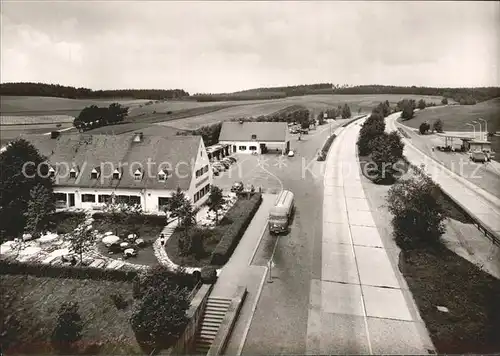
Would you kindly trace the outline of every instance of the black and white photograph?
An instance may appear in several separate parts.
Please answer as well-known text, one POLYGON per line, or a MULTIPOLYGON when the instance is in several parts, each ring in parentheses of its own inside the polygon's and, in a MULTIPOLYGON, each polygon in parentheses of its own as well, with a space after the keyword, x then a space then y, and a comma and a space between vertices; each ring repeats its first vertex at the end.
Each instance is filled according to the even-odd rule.
POLYGON ((418 355, 461 354, 500 355, 500 1, 357 1, 65 0, 0 0, 0 355, 133 355, 156 356, 191 355, 418 355))

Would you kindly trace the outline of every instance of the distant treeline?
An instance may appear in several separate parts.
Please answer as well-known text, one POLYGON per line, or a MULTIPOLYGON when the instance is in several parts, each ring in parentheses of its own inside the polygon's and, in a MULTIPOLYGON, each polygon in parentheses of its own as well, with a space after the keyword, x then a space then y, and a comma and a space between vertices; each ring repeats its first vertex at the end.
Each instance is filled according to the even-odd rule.
POLYGON ((57 97, 73 99, 122 98, 145 99, 155 100, 180 98, 189 96, 189 93, 181 89, 162 90, 156 89, 134 89, 112 90, 93 90, 86 88, 77 88, 69 86, 65 86, 50 84, 23 82, 21 83, 5 83, 0 85, 0 95, 21 96, 34 96, 57 97))
POLYGON ((371 95, 384 94, 438 96, 449 98, 463 105, 468 105, 498 97, 500 97, 500 88, 496 87, 466 88, 443 88, 423 87, 409 86, 411 87, 376 85, 350 86, 346 85, 338 85, 327 83, 322 84, 304 85, 281 87, 259 88, 228 94, 197 94, 191 97, 199 101, 218 101, 272 99, 296 96, 324 94, 349 94, 353 95, 360 94, 371 95))

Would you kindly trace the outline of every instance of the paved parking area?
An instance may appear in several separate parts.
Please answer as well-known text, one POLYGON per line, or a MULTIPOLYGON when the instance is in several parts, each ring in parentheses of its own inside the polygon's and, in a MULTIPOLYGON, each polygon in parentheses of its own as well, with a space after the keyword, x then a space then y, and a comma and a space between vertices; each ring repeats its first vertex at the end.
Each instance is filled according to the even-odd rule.
POLYGON ((228 192, 235 182, 241 181, 244 185, 253 185, 257 191, 261 187, 263 192, 272 193, 278 193, 281 189, 281 181, 280 177, 283 173, 288 164, 287 161, 289 158, 280 154, 270 153, 261 155, 237 154, 231 155, 237 159, 237 162, 224 172, 220 172, 219 176, 214 176, 214 180, 213 184, 228 192))

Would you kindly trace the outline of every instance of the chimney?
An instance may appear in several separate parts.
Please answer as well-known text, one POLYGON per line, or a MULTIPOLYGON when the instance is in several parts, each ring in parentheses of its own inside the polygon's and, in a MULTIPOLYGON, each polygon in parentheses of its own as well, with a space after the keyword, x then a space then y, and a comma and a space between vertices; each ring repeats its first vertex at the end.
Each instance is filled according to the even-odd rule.
POLYGON ((134 134, 133 142, 142 142, 143 137, 143 133, 142 132, 138 132, 134 134))
POLYGON ((50 135, 51 139, 57 139, 59 137, 60 133, 59 131, 52 131, 50 135))

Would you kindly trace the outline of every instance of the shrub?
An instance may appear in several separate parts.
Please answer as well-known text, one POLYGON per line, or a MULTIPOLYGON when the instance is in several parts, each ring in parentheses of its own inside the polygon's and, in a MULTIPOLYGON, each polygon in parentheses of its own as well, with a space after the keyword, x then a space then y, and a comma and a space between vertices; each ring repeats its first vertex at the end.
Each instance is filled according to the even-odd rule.
POLYGON ((323 146, 318 156, 317 160, 320 161, 324 161, 333 142, 337 135, 333 134, 332 135, 328 137, 323 146))
POLYGON ((430 124, 426 122, 422 122, 424 123, 420 124, 419 129, 419 133, 423 135, 423 134, 427 133, 430 129, 430 124))
POLYGON ((183 332, 188 321, 186 312, 190 306, 189 289, 181 287, 173 281, 168 279, 163 279, 160 284, 152 285, 143 296, 141 300, 136 303, 130 319, 130 323, 138 341, 144 346, 152 348, 166 348, 174 344, 179 335, 183 332))
POLYGON ((428 246, 437 243, 445 230, 444 221, 447 217, 445 210, 438 200, 440 189, 420 168, 413 168, 413 177, 406 179, 400 181, 390 188, 388 195, 388 209, 393 215, 392 224, 394 228, 394 232, 397 243, 403 248, 409 248, 421 245, 428 246))
POLYGON ((444 105, 448 105, 448 100, 445 96, 441 101, 442 104, 444 105))
POLYGON ((367 156, 371 153, 370 142, 375 138, 383 134, 385 130, 385 122, 383 117, 379 114, 371 114, 369 118, 364 122, 359 133, 359 135, 357 143, 359 155, 363 156, 367 156))
POLYGON ((434 123, 433 126, 433 130, 438 131, 436 132, 442 133, 443 131, 443 123, 441 119, 437 119, 434 123))
POLYGON ((135 299, 141 298, 145 296, 149 290, 156 288, 166 283, 167 284, 176 283, 174 284, 183 288, 192 289, 197 282, 196 277, 183 271, 173 271, 161 265, 156 265, 148 270, 137 275, 137 276, 133 281, 133 294, 135 299))
POLYGON ((118 281, 132 281, 137 274, 137 272, 133 271, 96 268, 92 267, 71 266, 57 265, 48 265, 32 263, 25 263, 23 262, 0 260, 0 274, 11 274, 18 275, 27 274, 39 277, 65 278, 101 280, 118 281))
POLYGON ((52 334, 51 340, 55 348, 62 353, 68 353, 75 342, 81 338, 81 334, 83 327, 82 319, 78 312, 78 304, 75 302, 64 302, 59 310, 57 322, 52 334))
POLYGON ((395 175, 398 171, 395 167, 396 163, 403 157, 403 153, 404 145, 398 133, 394 131, 389 134, 384 133, 373 139, 370 143, 371 157, 377 167, 377 177, 374 181, 378 183, 388 182, 392 183, 394 181, 395 175))
POLYGON ((115 306, 118 310, 122 310, 126 308, 128 306, 128 302, 125 299, 121 294, 112 294, 111 293, 110 298, 115 306))
POLYGON ((228 212, 227 215, 228 219, 233 223, 227 226, 224 234, 213 252, 211 260, 211 264, 216 265, 222 265, 227 262, 227 261, 236 247, 244 232, 260 205, 262 201, 262 195, 259 193, 254 193, 251 199, 239 199, 228 212))
POLYGON ((201 279, 202 283, 207 284, 214 284, 217 280, 217 273, 215 268, 210 266, 206 266, 201 269, 201 279))
POLYGON ((425 101, 422 99, 420 99, 418 103, 418 108, 421 110, 425 109, 427 105, 425 101))

